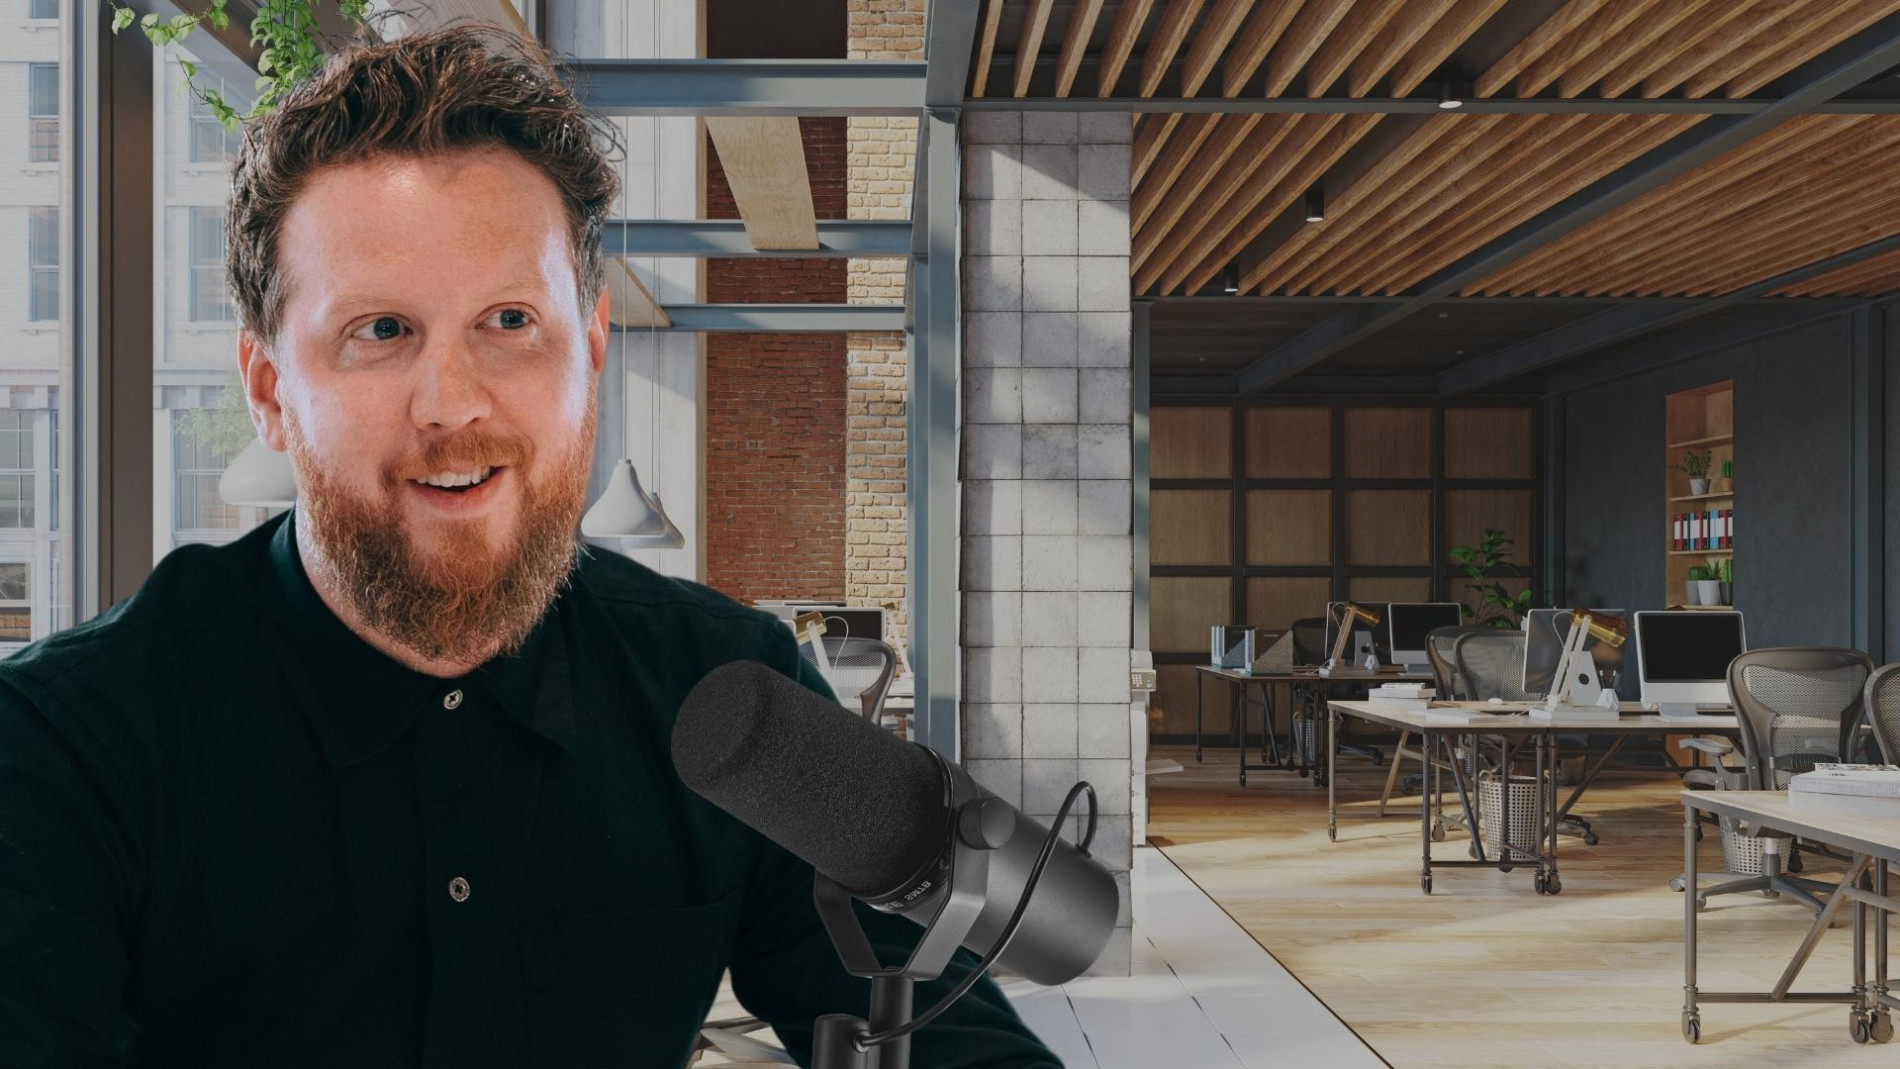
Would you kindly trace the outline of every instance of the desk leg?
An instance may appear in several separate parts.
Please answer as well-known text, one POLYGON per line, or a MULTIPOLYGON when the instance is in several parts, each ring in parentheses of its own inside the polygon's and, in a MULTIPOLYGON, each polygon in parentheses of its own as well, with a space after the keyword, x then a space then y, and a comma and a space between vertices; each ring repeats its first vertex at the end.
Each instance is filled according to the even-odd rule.
POLYGON ((1545 765, 1548 781, 1547 785, 1540 777, 1539 789, 1543 802, 1540 815, 1544 819, 1539 831, 1546 836, 1546 873, 1543 883, 1544 892, 1551 895, 1561 894, 1562 887, 1558 871, 1558 831, 1561 819, 1558 803, 1558 784, 1559 754, 1556 736, 1552 733, 1545 737, 1547 754, 1545 765))
POLYGON ((1206 673, 1197 670, 1196 730, 1195 734, 1196 742, 1196 761, 1200 764, 1203 760, 1203 727, 1204 705, 1204 685, 1206 673))
POLYGON ((1697 987, 1697 925, 1696 892, 1698 884, 1698 824, 1694 807, 1685 801, 1684 806, 1684 965, 1684 1004, 1681 1016, 1681 1027, 1684 1038, 1692 1044, 1699 1042, 1700 1018, 1696 1003, 1697 987))
MULTIPOLYGON (((1874 966, 1875 970, 1874 989, 1870 1001, 1876 1012, 1876 1038, 1885 1043, 1892 1037, 1891 1015, 1885 1005, 1889 993, 1888 950, 1888 932, 1889 910, 1876 909, 1874 921, 1874 966), (1880 1038, 1883 1030, 1887 1038, 1880 1038)), ((1883 898, 1888 895, 1888 862, 1883 859, 1876 863, 1875 876, 1875 893, 1883 898)))
POLYGON ((1327 708, 1326 760, 1328 769, 1327 780, 1328 812, 1328 841, 1336 841, 1336 798, 1333 772, 1334 766, 1335 737, 1337 729, 1337 714, 1328 701, 1327 708))
POLYGON ((1235 743, 1239 760, 1238 786, 1245 788, 1247 780, 1246 733, 1245 702, 1244 698, 1245 684, 1229 680, 1228 688, 1230 697, 1230 725, 1235 737, 1235 743))
MULTIPOLYGON (((1420 813, 1421 821, 1421 866, 1420 881, 1422 893, 1429 895, 1432 891, 1431 855, 1432 843, 1432 814, 1427 795, 1421 801, 1420 813)), ((1431 732, 1425 728, 1420 730, 1421 751, 1428 755, 1428 763, 1434 740, 1431 732)))

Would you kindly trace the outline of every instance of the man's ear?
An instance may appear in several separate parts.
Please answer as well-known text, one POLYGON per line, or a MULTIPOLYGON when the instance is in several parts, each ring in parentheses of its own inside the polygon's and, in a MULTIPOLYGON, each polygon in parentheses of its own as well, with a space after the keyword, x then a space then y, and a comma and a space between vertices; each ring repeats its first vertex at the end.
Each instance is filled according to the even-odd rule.
POLYGON ((284 433, 282 410, 277 397, 279 376, 277 365, 259 340, 246 328, 238 333, 238 363, 250 418, 267 448, 281 452, 287 449, 284 433))
POLYGON ((597 376, 601 374, 604 368, 605 353, 610 335, 610 288, 603 287, 588 322, 588 341, 592 371, 597 376))

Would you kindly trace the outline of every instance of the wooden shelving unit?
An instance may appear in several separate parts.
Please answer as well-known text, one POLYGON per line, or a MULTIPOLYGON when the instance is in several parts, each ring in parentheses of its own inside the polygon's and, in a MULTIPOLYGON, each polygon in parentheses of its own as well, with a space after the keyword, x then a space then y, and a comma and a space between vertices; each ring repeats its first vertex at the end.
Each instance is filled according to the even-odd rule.
POLYGON ((1666 399, 1665 440, 1665 506, 1663 524, 1666 558, 1664 604, 1672 607, 1718 609, 1728 606, 1688 605, 1686 584, 1689 568, 1712 559, 1733 558, 1733 549, 1695 550, 1674 550, 1673 521, 1677 513, 1734 509, 1734 489, 1721 479, 1722 466, 1734 457, 1734 385, 1732 379, 1668 395, 1666 399), (1708 451, 1712 457, 1710 469, 1711 493, 1691 494, 1688 475, 1674 468, 1691 452, 1708 451))

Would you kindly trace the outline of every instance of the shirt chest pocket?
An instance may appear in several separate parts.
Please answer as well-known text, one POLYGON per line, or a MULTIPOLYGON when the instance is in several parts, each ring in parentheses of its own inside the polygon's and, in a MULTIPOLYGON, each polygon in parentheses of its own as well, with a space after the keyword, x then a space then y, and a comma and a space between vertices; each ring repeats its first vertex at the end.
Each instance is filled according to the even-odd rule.
POLYGON ((730 933, 741 895, 735 891, 711 902, 694 906, 616 911, 541 922, 528 928, 525 944, 527 1024, 532 1066, 550 1069, 603 1069, 607 1067, 670 1067, 684 1065, 715 994, 730 950, 730 933))

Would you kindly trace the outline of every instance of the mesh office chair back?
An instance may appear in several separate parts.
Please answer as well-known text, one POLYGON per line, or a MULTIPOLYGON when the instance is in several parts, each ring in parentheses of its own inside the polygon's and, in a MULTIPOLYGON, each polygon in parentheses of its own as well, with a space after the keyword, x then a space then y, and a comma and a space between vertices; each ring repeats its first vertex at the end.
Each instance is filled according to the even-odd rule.
POLYGON ((1296 665, 1310 666, 1322 664, 1329 654, 1324 648, 1325 622, 1323 618, 1305 618, 1293 621, 1290 629, 1294 637, 1294 656, 1296 665))
POLYGON ((1452 662, 1463 683, 1468 700, 1485 701, 1495 698, 1508 702, 1533 701, 1542 696, 1529 694, 1523 686, 1523 665, 1526 637, 1523 631, 1480 628, 1458 637, 1454 643, 1452 662))
MULTIPOLYGON (((855 699, 865 718, 878 725, 894 673, 895 653, 890 646, 880 641, 864 637, 843 637, 821 636, 830 670, 830 679, 842 703, 851 704, 855 699)), ((809 643, 800 643, 801 653, 809 660, 815 660, 815 653, 809 643)))
POLYGON ((1847 760, 1864 710, 1863 696, 1874 667, 1868 655, 1854 649, 1823 647, 1783 647, 1748 651, 1732 661, 1728 670, 1728 686, 1738 717, 1749 789, 1782 790, 1794 774, 1812 769, 1817 762, 1847 760))
POLYGON ((1431 667, 1438 697, 1442 700, 1467 700, 1465 684, 1452 659, 1455 642, 1464 635, 1486 631, 1491 629, 1464 626, 1434 628, 1426 634, 1426 650, 1431 667))
POLYGON ((1900 764, 1900 664, 1890 664, 1879 669, 1870 676, 1865 689, 1864 702, 1884 763, 1900 764))

